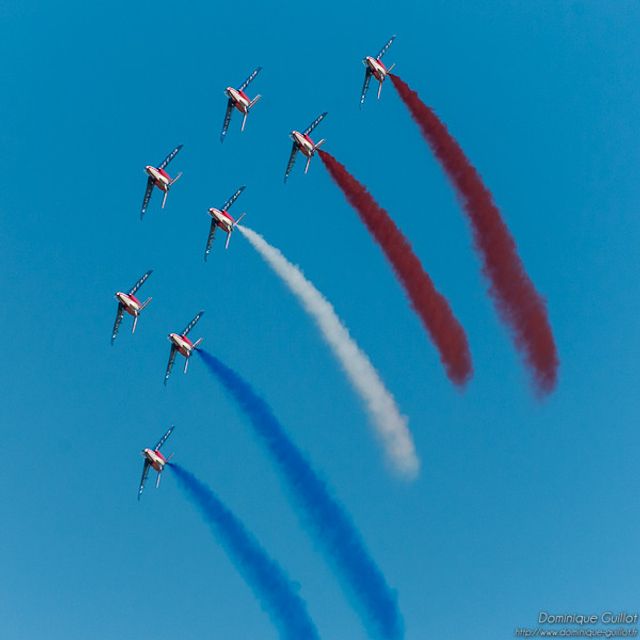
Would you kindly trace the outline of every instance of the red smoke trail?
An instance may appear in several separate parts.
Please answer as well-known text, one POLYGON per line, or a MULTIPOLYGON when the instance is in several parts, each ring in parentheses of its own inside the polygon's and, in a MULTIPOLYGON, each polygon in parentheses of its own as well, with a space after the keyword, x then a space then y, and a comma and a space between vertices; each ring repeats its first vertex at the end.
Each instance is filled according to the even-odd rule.
POLYGON ((318 150, 319 155, 334 180, 342 190, 347 200, 355 209, 385 254, 404 287, 411 302, 440 353, 441 359, 451 380, 457 384, 465 384, 472 372, 471 358, 465 332, 454 316, 445 298, 438 292, 406 239, 385 210, 380 207, 362 184, 349 174, 345 167, 326 151, 318 150))
POLYGON ((528 365, 533 368, 534 380, 539 392, 548 393, 554 389, 557 378, 558 356, 544 301, 537 292, 520 259, 513 239, 479 174, 466 157, 460 146, 434 112, 420 100, 419 96, 398 76, 391 74, 392 82, 453 185, 471 223, 475 244, 484 261, 483 272, 490 281, 490 293, 504 322, 512 329, 517 348, 523 351, 528 365))

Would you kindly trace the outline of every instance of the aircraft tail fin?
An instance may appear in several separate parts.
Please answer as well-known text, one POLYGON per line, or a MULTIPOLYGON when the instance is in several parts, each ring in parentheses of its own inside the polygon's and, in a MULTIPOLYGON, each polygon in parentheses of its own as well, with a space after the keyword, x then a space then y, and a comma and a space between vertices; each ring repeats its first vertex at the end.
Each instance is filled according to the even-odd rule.
POLYGON ((396 65, 396 63, 393 63, 387 70, 387 74, 391 73, 391 72, 396 65))
POLYGON ((141 305, 140 310, 141 311, 148 306, 152 299, 150 296, 145 302, 141 305))
POLYGON ((182 177, 183 173, 184 172, 179 172, 176 176, 176 177, 171 180, 170 185, 172 185, 174 184, 182 177))
POLYGON ((193 348, 196 349, 197 349, 199 345, 203 342, 203 338, 199 338, 193 345, 193 348))
POLYGON ((248 108, 249 109, 250 109, 261 99, 261 95, 259 94, 257 95, 256 95, 254 99, 249 103, 248 108))
POLYGON ((243 212, 233 223, 227 235, 227 237, 225 245, 225 249, 228 249, 232 233, 236 225, 238 225, 241 220, 245 217, 246 213, 243 212))
POLYGON ((304 173, 307 174, 310 164, 311 160, 311 156, 310 155, 307 159, 306 165, 305 168, 304 173))
POLYGON ((132 329, 132 334, 136 333, 135 332, 136 327, 139 315, 137 313, 134 317, 134 319, 132 329))
POLYGON ((162 207, 160 208, 164 208, 165 206, 168 195, 168 188, 164 193, 162 204, 162 207))
POLYGON ((320 140, 314 145, 314 151, 316 150, 327 141, 324 138, 320 140))
POLYGON ((160 484, 161 477, 162 473, 160 472, 158 472, 156 482, 156 489, 159 488, 160 484))
POLYGON ((248 114, 248 109, 247 112, 244 113, 242 122, 241 127, 241 132, 245 131, 244 130, 248 114))

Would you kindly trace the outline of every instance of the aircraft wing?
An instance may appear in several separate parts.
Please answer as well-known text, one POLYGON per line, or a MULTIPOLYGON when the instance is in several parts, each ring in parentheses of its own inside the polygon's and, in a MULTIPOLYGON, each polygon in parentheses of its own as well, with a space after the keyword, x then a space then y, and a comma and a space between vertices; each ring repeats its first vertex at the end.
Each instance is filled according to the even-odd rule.
POLYGON ((184 145, 180 144, 170 152, 167 156, 159 166, 158 169, 162 170, 163 169, 169 164, 178 153, 184 145))
POLYGON ((176 347, 172 343, 171 350, 169 360, 167 366, 164 381, 165 386, 170 376, 171 371, 175 361, 177 351, 176 347))
POLYGON ((174 428, 173 424, 156 444, 154 447, 154 450, 160 450, 163 445, 168 438, 171 434, 174 429, 174 428))
POLYGON ((138 491, 138 499, 139 501, 141 496, 144 489, 144 485, 147 479, 151 465, 148 459, 145 459, 144 464, 143 470, 138 491))
POLYGON ((360 107, 364 104, 367 92, 370 84, 372 73, 368 66, 365 72, 365 76, 361 94, 360 103, 360 107))
POLYGON ((151 274, 153 270, 149 270, 141 277, 129 291, 129 295, 134 295, 151 274))
POLYGON ((119 330, 120 325, 123 318, 124 312, 124 306, 119 302, 118 306, 116 318, 113 327, 111 340, 111 344, 113 345, 119 330))
POLYGON ((249 84, 253 81, 260 71, 261 71, 262 67, 257 67, 242 84, 238 89, 240 91, 244 91, 249 84))
POLYGON ((226 110, 220 139, 223 143, 229 127, 233 108, 233 101, 229 98, 226 110))
POLYGON ((396 36, 397 35, 393 35, 386 44, 385 44, 376 57, 379 61, 382 58, 390 47, 394 40, 396 36))
POLYGON ((150 176, 147 180, 147 183, 142 205, 141 210, 140 218, 142 219, 145 213, 151 197, 154 185, 153 179, 150 176))
POLYGON ((203 315, 204 311, 200 311, 191 321, 185 328, 182 332, 181 335, 186 336, 193 328, 197 323, 201 317, 203 315))
POLYGON ((326 117, 327 113, 328 112, 324 112, 315 119, 303 132, 304 135, 309 135, 322 120, 326 117))
POLYGON ((222 208, 225 211, 231 207, 235 201, 246 187, 244 185, 240 187, 239 187, 235 193, 225 202, 222 208))
POLYGON ((295 162, 298 148, 296 143, 294 141, 291 152, 284 177, 284 181, 286 182, 288 177, 290 174, 295 162))
POLYGON ((205 250, 204 259, 206 261, 208 256, 211 251, 212 246, 214 241, 215 234, 217 227, 216 222, 212 220, 209 234, 205 250))

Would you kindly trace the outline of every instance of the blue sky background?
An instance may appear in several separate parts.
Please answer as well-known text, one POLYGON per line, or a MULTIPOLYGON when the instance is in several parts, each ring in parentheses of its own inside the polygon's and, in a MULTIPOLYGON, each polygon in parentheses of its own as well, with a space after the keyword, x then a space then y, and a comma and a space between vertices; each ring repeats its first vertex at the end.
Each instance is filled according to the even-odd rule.
POLYGON ((385 7, 330 1, 314 7, 294 3, 116 2, 1 3, 0 194, 0 324, 3 328, 0 419, 1 448, 0 632, 11 639, 201 638, 274 639, 277 632, 168 472, 160 489, 135 500, 142 461, 138 453, 176 423, 167 451, 212 486, 297 582, 323 638, 358 640, 366 637, 357 617, 301 527, 270 464, 232 403, 195 358, 185 378, 177 367, 167 389, 161 384, 169 348, 165 335, 206 309, 194 336, 259 389, 348 509, 398 597, 409 640, 442 637, 495 639, 512 637, 514 627, 534 624, 539 610, 597 612, 604 608, 635 610, 640 592, 637 382, 640 378, 639 212, 640 10, 636 2, 492 1, 396 2, 385 7), (392 32, 399 35, 386 59, 444 119, 488 183, 517 241, 527 269, 546 300, 561 359, 559 389, 542 404, 533 397, 526 373, 488 298, 465 220, 447 183, 389 82, 358 111, 363 55, 375 54, 392 32), (219 238, 207 265, 202 260, 209 224, 206 208, 221 205, 240 183, 248 186, 233 210, 284 252, 330 298, 407 413, 424 466, 418 482, 408 485, 390 476, 357 401, 306 315, 238 233, 226 253, 219 238), (302 128, 324 109, 330 112, 317 134, 393 215, 468 332, 476 373, 464 393, 453 388, 384 259, 316 158, 307 177, 299 161, 286 188, 282 182, 293 128, 302 128), (265 67, 251 89, 264 95, 241 136, 237 112, 224 146, 217 141, 225 107, 224 87, 239 84, 257 64, 265 67), (162 212, 156 191, 143 224, 138 220, 147 163, 157 163, 178 142, 186 145, 170 169, 185 171, 162 212), (128 317, 113 349, 109 345, 117 289, 126 289, 149 267, 155 271, 141 292, 154 298, 132 339, 128 317))

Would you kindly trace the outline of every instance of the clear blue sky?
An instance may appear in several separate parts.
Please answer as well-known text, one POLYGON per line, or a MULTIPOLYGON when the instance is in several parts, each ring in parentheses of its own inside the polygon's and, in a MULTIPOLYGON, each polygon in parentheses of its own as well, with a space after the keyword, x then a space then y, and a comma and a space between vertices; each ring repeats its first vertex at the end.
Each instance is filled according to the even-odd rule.
POLYGON ((167 472, 159 492, 150 489, 136 502, 142 447, 150 445, 173 423, 169 452, 213 487, 297 582, 324 639, 364 640, 366 632, 301 527, 272 468, 235 407, 195 359, 186 378, 177 366, 167 388, 161 384, 170 345, 165 336, 205 309, 195 337, 257 387, 348 508, 390 584, 397 588, 408 640, 449 637, 497 640, 535 619, 539 610, 635 609, 640 593, 637 383, 640 378, 639 202, 640 10, 636 2, 402 1, 382 7, 330 1, 313 7, 296 3, 125 2, 3 3, 0 9, 0 270, 2 353, 0 421, 1 451, 0 634, 3 638, 65 640, 220 638, 274 640, 275 629, 167 472), (526 373, 488 298, 465 220, 448 185, 390 84, 358 111, 363 55, 375 54, 392 32, 399 35, 387 59, 446 121, 492 189, 534 282, 547 300, 561 360, 559 389, 541 405, 532 395, 526 373), (407 413, 425 468, 416 484, 401 484, 388 473, 358 403, 305 314, 238 233, 226 253, 219 238, 207 264, 202 259, 209 223, 206 208, 221 205, 240 183, 248 185, 234 209, 282 250, 328 295, 407 413), (291 143, 286 135, 326 109, 330 113, 317 132, 397 220, 468 332, 476 372, 465 393, 453 389, 387 264, 316 158, 307 177, 299 162, 286 187, 281 183, 291 143), (178 142, 186 146, 170 168, 185 171, 162 212, 157 192, 143 223, 138 220, 147 163, 157 163, 178 142), (265 68, 251 88, 264 95, 240 136, 237 113, 224 146, 218 142, 228 84, 239 84, 257 64, 265 68), (155 271, 141 292, 154 298, 132 338, 127 317, 114 348, 109 346, 117 290, 127 288, 149 267, 155 271))

